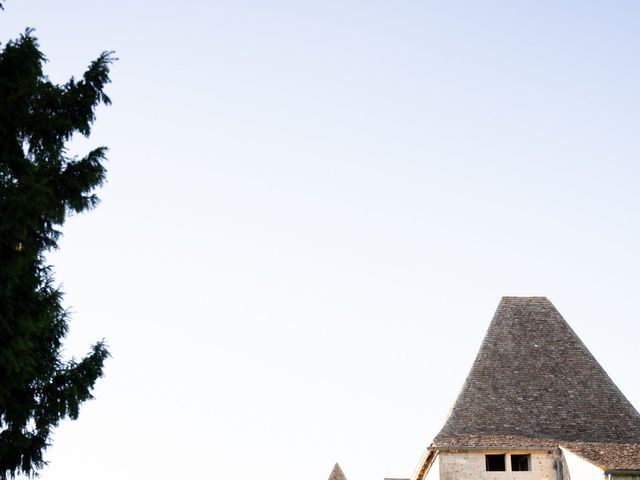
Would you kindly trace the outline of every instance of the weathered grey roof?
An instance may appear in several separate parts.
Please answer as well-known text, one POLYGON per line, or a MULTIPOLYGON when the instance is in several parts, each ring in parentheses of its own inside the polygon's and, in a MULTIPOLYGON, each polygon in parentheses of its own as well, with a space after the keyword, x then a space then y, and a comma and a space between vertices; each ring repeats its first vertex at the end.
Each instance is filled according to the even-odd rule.
POLYGON ((334 467, 328 480, 346 480, 346 478, 343 472, 338 463, 336 463, 334 467))
POLYGON ((576 454, 584 458, 593 464, 605 470, 636 470, 640 469, 640 444, 594 443, 574 443, 565 445, 561 445, 576 454))
POLYGON ((577 452, 576 445, 583 445, 582 451, 599 458, 599 467, 631 469, 640 468, 640 455, 635 461, 629 461, 629 451, 640 452, 640 415, 620 391, 547 298, 543 297, 503 297, 494 316, 476 359, 449 417, 434 441, 432 448, 487 447, 491 446, 518 447, 550 447, 562 444, 577 452), (617 444, 626 444, 626 455, 615 456, 617 444), (594 451, 605 452, 597 455, 594 451))

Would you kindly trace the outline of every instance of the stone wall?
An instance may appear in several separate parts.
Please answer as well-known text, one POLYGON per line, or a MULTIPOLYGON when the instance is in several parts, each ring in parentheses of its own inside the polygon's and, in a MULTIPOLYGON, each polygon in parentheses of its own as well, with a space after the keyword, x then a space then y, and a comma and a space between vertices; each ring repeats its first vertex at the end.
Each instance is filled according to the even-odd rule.
POLYGON ((503 451, 441 452, 439 454, 439 464, 440 480, 556 480, 555 457, 552 452, 511 451, 507 452, 503 451), (506 452, 506 471, 486 471, 485 454, 501 454, 506 452), (530 471, 511 471, 511 464, 509 454, 530 454, 530 471))

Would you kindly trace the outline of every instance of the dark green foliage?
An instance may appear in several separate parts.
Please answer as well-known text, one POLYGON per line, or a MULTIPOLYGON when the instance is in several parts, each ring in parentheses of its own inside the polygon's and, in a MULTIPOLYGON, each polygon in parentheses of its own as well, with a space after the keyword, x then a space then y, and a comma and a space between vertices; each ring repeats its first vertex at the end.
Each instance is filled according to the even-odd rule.
POLYGON ((62 361, 62 341, 68 330, 68 314, 62 306, 62 294, 54 284, 51 267, 46 264, 45 253, 57 247, 59 229, 68 214, 81 212, 96 205, 97 198, 92 191, 105 180, 105 148, 95 149, 83 158, 68 157, 64 144, 76 133, 89 136, 96 106, 111 103, 103 90, 109 79, 110 53, 103 53, 90 66, 80 81, 72 79, 63 85, 52 84, 43 73, 44 58, 32 33, 29 29, 19 39, 7 43, 0 53, 0 480, 13 477, 20 473, 33 474, 44 465, 43 453, 49 442, 52 429, 65 417, 77 418, 80 404, 89 399, 95 382, 103 374, 103 364, 108 354, 104 343, 99 341, 81 361, 62 361))

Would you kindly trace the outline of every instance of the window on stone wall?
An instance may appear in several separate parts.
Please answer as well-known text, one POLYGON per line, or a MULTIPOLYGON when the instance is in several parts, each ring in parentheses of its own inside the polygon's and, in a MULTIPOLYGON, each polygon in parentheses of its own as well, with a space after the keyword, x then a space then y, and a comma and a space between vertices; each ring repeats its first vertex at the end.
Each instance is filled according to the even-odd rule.
POLYGON ((511 454, 511 471, 530 471, 530 454, 511 454))
POLYGON ((486 464, 486 471, 505 471, 506 469, 505 454, 485 454, 486 464))

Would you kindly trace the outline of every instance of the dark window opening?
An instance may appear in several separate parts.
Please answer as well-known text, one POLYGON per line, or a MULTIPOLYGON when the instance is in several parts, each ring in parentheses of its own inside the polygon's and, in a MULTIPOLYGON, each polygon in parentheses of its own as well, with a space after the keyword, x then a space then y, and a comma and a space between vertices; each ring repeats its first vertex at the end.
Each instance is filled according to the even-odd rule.
POLYGON ((492 454, 485 456, 486 460, 486 471, 506 471, 505 454, 492 454))
POLYGON ((511 471, 530 471, 530 454, 510 454, 511 460, 511 471))

